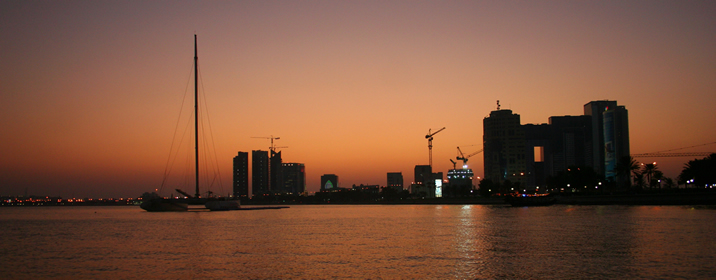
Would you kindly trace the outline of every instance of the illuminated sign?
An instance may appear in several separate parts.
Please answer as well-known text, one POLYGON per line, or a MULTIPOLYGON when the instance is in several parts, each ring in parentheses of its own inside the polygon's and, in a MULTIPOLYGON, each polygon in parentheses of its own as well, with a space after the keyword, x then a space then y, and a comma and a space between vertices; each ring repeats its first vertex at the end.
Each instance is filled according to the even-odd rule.
POLYGON ((440 179, 435 179, 435 197, 442 197, 442 180, 440 179))

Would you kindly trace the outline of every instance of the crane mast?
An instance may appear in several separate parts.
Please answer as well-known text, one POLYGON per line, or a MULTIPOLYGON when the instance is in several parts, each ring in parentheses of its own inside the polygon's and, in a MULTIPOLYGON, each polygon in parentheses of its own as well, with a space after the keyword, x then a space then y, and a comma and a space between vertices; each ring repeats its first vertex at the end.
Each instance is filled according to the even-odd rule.
POLYGON ((430 128, 429 131, 425 138, 428 139, 429 155, 429 165, 431 168, 432 170, 432 144, 433 136, 438 133, 444 130, 447 127, 444 127, 432 133, 430 128))

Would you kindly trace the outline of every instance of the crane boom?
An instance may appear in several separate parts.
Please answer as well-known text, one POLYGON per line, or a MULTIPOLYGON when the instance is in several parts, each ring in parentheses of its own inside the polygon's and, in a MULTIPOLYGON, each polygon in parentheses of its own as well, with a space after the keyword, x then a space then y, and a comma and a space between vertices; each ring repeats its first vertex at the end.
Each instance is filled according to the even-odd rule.
POLYGON ((673 153, 661 153, 655 152, 657 153, 647 153, 635 154, 631 154, 631 156, 635 158, 638 157, 682 157, 701 156, 708 156, 715 153, 716 152, 695 152, 673 153))
POLYGON ((432 133, 430 132, 431 130, 430 128, 429 131, 427 135, 424 137, 427 139, 431 138, 434 135, 444 130, 445 129, 447 128, 445 127, 442 128, 432 133))
POLYGON ((462 160, 463 161, 463 165, 465 166, 469 158, 482 152, 483 152, 484 148, 472 153, 465 156, 459 147, 457 147, 458 152, 459 154, 456 159, 458 160, 462 160))
POLYGON ((272 152, 275 151, 276 148, 274 144, 274 140, 278 140, 281 138, 279 137, 275 137, 272 135, 269 137, 250 137, 253 138, 270 139, 271 144, 269 148, 272 152))

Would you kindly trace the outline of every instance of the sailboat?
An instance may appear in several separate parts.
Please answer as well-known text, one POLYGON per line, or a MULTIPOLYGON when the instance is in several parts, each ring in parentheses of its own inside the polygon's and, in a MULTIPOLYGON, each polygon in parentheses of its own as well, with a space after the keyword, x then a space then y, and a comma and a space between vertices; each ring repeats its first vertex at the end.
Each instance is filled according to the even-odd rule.
MULTIPOLYGON (((181 200, 168 198, 164 198, 154 192, 150 193, 144 193, 142 196, 142 202, 139 206, 144 210, 152 212, 185 211, 189 210, 188 204, 204 204, 206 201, 201 198, 199 190, 199 165, 198 120, 198 66, 197 43, 197 36, 195 33, 194 38, 194 79, 195 83, 194 100, 194 107, 195 157, 195 193, 194 197, 187 195, 188 200, 181 200)), ((182 193, 180 190, 176 190, 182 193)))

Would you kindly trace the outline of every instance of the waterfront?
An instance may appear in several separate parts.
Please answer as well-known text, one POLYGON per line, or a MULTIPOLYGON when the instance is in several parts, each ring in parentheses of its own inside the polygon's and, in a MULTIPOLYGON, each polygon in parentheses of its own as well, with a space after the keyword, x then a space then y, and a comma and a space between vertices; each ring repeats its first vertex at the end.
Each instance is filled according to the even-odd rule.
POLYGON ((250 279, 381 278, 387 279, 444 278, 464 279, 525 278, 555 279, 674 278, 700 279, 716 278, 715 209, 689 206, 575 206, 562 205, 518 208, 495 205, 298 205, 288 209, 256 211, 166 213, 147 213, 136 207, 40 207, 0 208, 0 235, 4 239, 0 248, 0 275, 8 279, 22 278, 203 279, 250 279))

